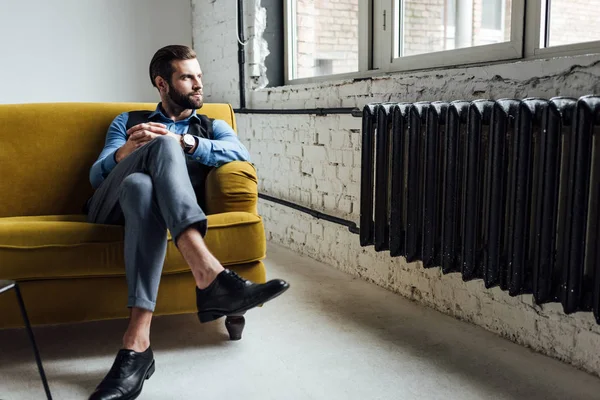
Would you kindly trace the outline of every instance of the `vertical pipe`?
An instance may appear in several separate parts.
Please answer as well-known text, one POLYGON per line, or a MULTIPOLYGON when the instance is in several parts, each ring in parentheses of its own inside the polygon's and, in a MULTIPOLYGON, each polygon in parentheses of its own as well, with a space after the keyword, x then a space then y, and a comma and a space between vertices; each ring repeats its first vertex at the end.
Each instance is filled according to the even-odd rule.
POLYGON ((238 54, 239 76, 240 102, 239 109, 246 109, 245 81, 245 53, 244 49, 245 45, 241 43, 245 43, 244 30, 244 19, 243 0, 237 0, 238 7, 237 8, 238 13, 237 14, 238 38, 238 54))

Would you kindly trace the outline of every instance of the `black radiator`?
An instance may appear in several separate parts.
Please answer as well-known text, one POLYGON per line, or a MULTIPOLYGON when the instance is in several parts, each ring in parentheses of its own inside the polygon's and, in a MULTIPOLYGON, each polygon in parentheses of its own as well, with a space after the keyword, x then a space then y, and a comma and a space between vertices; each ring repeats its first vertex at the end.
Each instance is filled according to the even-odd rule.
POLYGON ((565 312, 592 311, 600 324, 600 96, 586 96, 579 98, 479 100, 473 101, 398 103, 369 104, 363 108, 360 232, 360 246, 374 245, 376 251, 390 251, 391 256, 404 256, 409 262, 421 260, 425 267, 441 266, 444 273, 460 272, 464 280, 482 279, 487 289, 498 285, 512 296, 531 292, 537 303, 561 302, 565 312))

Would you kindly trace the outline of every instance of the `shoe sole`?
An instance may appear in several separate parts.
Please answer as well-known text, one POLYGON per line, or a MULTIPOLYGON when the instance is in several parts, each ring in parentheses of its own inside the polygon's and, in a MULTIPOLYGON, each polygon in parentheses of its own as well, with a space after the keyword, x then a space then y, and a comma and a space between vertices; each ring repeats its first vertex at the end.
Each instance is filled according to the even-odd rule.
POLYGON ((228 316, 237 314, 243 312, 247 311, 261 304, 263 304, 279 296, 289 289, 289 284, 280 291, 271 296, 264 300, 259 301, 229 312, 225 314, 220 312, 212 311, 205 311, 197 313, 199 319, 201 323, 211 322, 224 316, 228 316))

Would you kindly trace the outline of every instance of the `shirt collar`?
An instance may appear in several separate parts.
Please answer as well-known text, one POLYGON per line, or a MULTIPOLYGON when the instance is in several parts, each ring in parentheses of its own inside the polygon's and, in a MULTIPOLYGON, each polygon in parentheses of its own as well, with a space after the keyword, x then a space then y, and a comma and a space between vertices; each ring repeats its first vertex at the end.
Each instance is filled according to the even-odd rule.
MULTIPOLYGON (((156 116, 160 116, 163 119, 173 121, 164 114, 162 106, 160 102, 157 105, 156 109, 148 116, 148 119, 151 119, 156 116)), ((180 122, 184 121, 188 122, 193 118, 198 119, 196 120, 200 121, 200 119, 197 114, 197 111, 194 109, 191 115, 187 118, 183 120, 177 121, 175 122, 180 122)))

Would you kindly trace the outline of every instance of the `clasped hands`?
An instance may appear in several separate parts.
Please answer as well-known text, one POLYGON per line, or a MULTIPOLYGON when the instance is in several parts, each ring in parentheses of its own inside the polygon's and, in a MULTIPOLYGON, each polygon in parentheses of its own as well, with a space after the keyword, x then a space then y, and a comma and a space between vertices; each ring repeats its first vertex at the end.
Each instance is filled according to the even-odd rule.
POLYGON ((138 148, 146 144, 159 136, 168 136, 180 142, 180 137, 181 136, 167 130, 164 124, 153 122, 146 122, 134 126, 127 130, 127 142, 122 147, 118 149, 115 155, 115 160, 119 162, 138 148))

